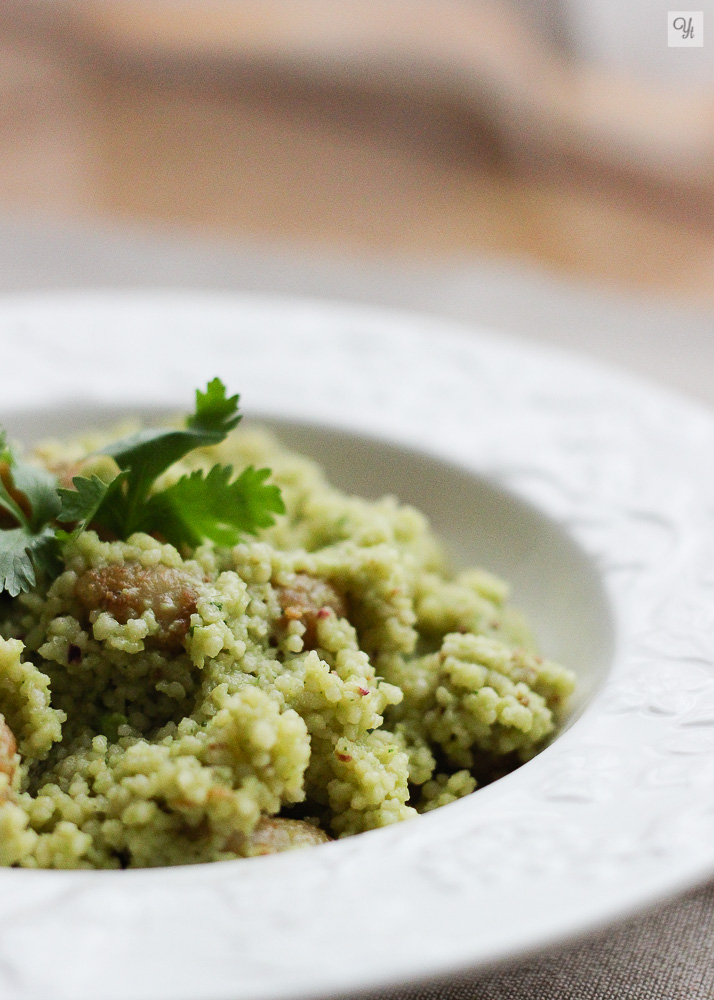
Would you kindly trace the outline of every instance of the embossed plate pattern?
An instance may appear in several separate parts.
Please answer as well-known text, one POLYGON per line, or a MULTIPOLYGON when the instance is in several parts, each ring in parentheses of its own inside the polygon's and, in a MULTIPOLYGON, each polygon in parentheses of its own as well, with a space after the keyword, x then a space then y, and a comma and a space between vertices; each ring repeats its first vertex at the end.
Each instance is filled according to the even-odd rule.
POLYGON ((416 448, 496 481, 546 515, 575 541, 596 572, 613 613, 615 639, 606 679, 575 722, 551 747, 519 771, 460 802, 415 821, 302 853, 191 868, 117 873, 0 871, 0 994, 7 1000, 217 1000, 314 997, 478 967, 586 931, 690 884, 714 870, 714 476, 714 417, 693 404, 589 362, 429 318, 328 304, 214 295, 93 293, 10 298, 0 301, 3 383, 0 419, 16 434, 53 430, 55 406, 71 431, 67 402, 76 406, 75 429, 93 408, 184 406, 196 384, 217 373, 242 391, 246 410, 336 427, 416 448))

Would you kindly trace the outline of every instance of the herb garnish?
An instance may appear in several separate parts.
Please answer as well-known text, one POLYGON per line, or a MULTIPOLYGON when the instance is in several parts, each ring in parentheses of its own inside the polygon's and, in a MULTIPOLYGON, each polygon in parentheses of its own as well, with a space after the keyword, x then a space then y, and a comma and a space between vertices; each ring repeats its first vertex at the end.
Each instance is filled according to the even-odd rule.
POLYGON ((6 591, 13 597, 36 586, 37 573, 51 574, 56 570, 58 563, 57 544, 54 531, 49 525, 59 513, 60 505, 55 478, 47 471, 17 460, 8 446, 4 432, 0 431, 0 501, 1 525, 9 524, 0 533, 0 593, 6 591))
POLYGON ((228 398, 223 383, 217 378, 208 383, 205 393, 197 389, 195 412, 188 417, 184 429, 147 429, 119 440, 99 452, 113 458, 121 472, 107 484, 95 475, 73 477, 73 489, 61 488, 49 472, 18 460, 7 445, 5 434, 0 431, 0 591, 15 596, 36 586, 38 573, 50 577, 60 569, 60 544, 91 526, 122 540, 137 532, 155 534, 176 546, 195 546, 206 539, 223 546, 235 545, 244 534, 254 534, 274 523, 274 515, 285 512, 279 488, 266 482, 272 470, 247 467, 234 479, 232 465, 214 465, 207 473, 200 469, 182 477, 162 491, 152 492, 156 481, 168 468, 194 449, 220 443, 240 421, 238 394, 228 398), (60 527, 57 522, 71 527, 71 532, 60 527))

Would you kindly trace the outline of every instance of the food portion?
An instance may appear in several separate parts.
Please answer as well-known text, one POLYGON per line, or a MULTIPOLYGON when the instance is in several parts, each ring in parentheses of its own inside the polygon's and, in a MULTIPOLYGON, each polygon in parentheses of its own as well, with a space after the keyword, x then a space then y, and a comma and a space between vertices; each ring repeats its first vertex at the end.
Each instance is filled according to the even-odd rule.
POLYGON ((238 403, 216 379, 201 393, 185 425, 46 443, 24 458, 0 439, 0 864, 43 868, 118 868, 185 864, 255 856, 317 844, 400 821, 454 801, 506 773, 539 751, 556 730, 573 686, 572 673, 539 655, 523 621, 507 604, 508 586, 482 568, 452 572, 423 514, 388 497, 372 503, 332 488, 316 463, 287 450, 263 430, 237 431, 238 403))

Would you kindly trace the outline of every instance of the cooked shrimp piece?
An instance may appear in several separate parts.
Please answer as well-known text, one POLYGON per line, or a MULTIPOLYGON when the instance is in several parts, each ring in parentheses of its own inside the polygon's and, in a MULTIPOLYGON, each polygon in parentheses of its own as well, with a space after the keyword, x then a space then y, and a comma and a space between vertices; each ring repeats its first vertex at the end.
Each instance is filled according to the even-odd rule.
POLYGON ((344 599, 334 586, 325 580, 302 573, 296 575, 291 583, 277 588, 277 593, 282 612, 280 623, 285 628, 291 620, 300 620, 305 627, 303 638, 305 648, 314 650, 317 640, 317 619, 329 609, 333 609, 339 618, 346 615, 346 607, 344 599))
POLYGON ((17 745, 15 737, 11 729, 5 721, 4 717, 0 713, 0 773, 7 775, 9 779, 9 783, 0 792, 0 799, 4 801, 8 796, 16 773, 18 760, 17 753, 17 745))
POLYGON ((190 625, 190 617, 196 610, 197 592, 195 579, 182 570, 164 566, 145 567, 138 563, 111 564, 86 571, 77 578, 74 590, 76 596, 87 612, 106 611, 122 625, 130 619, 138 618, 148 610, 152 611, 161 630, 151 638, 154 644, 170 650, 180 650, 190 625))
POLYGON ((243 856, 260 856, 313 846, 328 842, 332 839, 319 828, 305 821, 276 817, 263 817, 251 835, 247 836, 237 833, 231 836, 226 845, 227 849, 243 856))

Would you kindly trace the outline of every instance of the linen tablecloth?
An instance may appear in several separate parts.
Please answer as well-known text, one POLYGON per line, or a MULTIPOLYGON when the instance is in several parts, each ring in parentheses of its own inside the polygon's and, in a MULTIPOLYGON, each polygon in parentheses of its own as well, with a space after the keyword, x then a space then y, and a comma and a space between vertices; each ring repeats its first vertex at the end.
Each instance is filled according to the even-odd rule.
MULTIPOLYGON (((190 242, 171 233, 72 226, 8 219, 0 222, 0 292, 38 289, 139 287, 240 290, 344 299, 426 311, 557 345, 621 366, 714 405, 714 315, 622 296, 553 278, 524 264, 465 259, 442 263, 351 260, 338 254, 307 255, 283 248, 190 242)), ((506 966, 400 990, 369 995, 400 1000, 712 1000, 714 996, 714 881, 651 911, 578 941, 506 966)))

